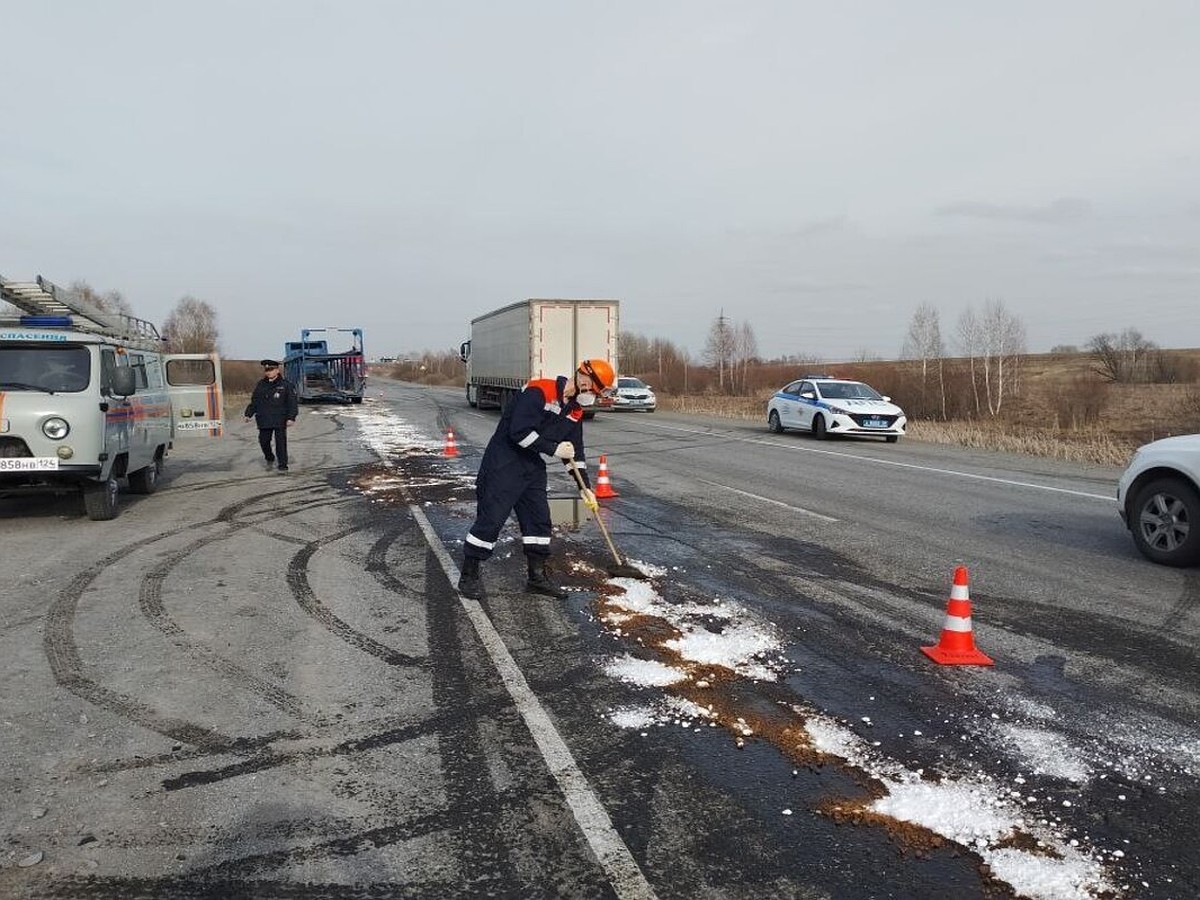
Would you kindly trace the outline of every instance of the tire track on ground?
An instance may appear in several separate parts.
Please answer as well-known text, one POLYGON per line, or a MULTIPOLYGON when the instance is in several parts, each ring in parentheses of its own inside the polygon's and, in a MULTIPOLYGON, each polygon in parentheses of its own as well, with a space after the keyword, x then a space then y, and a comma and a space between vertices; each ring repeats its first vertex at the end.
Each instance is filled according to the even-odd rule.
POLYGON ((335 614, 319 600, 308 581, 307 568, 312 557, 323 547, 370 527, 369 525, 356 525, 309 542, 296 553, 288 563, 286 576, 287 582, 299 607, 336 637, 359 650, 377 658, 389 665, 402 667, 423 666, 427 663, 424 658, 403 653, 388 646, 350 625, 335 614))
MULTIPOLYGON (((328 724, 324 717, 311 715, 304 710, 302 700, 275 684, 257 676, 191 638, 168 613, 162 600, 162 586, 169 573, 180 563, 205 546, 228 539, 245 528, 251 527, 254 523, 246 522, 233 525, 224 532, 200 538, 170 555, 144 575, 139 596, 139 604, 145 618, 177 647, 212 670, 292 716, 311 725, 320 726, 328 724)), ((295 513, 346 503, 347 497, 335 500, 309 503, 295 509, 295 513)))
MULTIPOLYGON (((142 700, 105 687, 87 675, 74 634, 74 625, 81 599, 93 583, 108 569, 121 563, 137 551, 192 530, 231 522, 240 511, 293 492, 298 488, 289 488, 238 501, 223 508, 211 519, 198 523, 188 523, 155 536, 137 540, 103 557, 76 576, 51 604, 46 616, 43 651, 57 684, 82 699, 119 717, 176 741, 191 744, 209 751, 225 751, 244 745, 243 740, 177 717, 164 715, 142 700)), ((279 514, 272 510, 267 517, 275 517, 279 514)))

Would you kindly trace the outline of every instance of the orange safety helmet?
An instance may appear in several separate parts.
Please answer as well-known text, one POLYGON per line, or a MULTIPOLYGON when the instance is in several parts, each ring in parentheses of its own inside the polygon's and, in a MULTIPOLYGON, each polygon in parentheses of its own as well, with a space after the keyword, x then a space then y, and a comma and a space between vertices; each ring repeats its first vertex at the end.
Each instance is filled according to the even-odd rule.
POLYGON ((596 358, 583 360, 579 363, 578 370, 589 376, 602 390, 607 390, 615 384, 616 378, 615 372, 611 364, 603 359, 596 358))

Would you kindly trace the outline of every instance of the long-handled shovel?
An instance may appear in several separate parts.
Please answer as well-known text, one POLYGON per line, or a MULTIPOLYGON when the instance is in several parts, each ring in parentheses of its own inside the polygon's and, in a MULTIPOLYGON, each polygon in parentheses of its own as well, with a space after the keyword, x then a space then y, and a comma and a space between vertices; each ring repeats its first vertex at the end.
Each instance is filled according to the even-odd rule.
MULTIPOLYGON (((630 578, 642 580, 648 580, 649 576, 635 567, 626 563, 616 548, 607 528, 597 511, 592 516, 600 528, 609 549, 616 563, 607 567, 608 573, 613 576, 630 578)), ((581 492, 586 488, 574 459, 569 459, 568 463, 573 476, 576 481, 581 492)))

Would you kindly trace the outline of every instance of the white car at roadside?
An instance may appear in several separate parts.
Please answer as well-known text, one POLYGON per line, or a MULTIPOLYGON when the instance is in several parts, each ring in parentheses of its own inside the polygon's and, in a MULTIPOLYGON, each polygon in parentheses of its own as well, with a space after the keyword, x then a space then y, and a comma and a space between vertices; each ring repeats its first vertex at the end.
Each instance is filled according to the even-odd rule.
POLYGON ((780 433, 790 428, 809 431, 819 440, 839 435, 879 436, 894 444, 905 432, 907 420, 903 410, 863 382, 832 378, 826 375, 809 375, 788 384, 775 393, 767 403, 768 428, 775 433, 780 433))
POLYGON ((649 385, 637 378, 628 376, 620 376, 617 381, 615 389, 612 393, 612 410, 642 410, 652 413, 656 408, 656 397, 652 389, 649 385))
POLYGON ((1139 551, 1154 562, 1172 566, 1188 566, 1200 564, 1200 433, 1161 439, 1140 447, 1119 480, 1117 498, 1120 513, 1139 551))

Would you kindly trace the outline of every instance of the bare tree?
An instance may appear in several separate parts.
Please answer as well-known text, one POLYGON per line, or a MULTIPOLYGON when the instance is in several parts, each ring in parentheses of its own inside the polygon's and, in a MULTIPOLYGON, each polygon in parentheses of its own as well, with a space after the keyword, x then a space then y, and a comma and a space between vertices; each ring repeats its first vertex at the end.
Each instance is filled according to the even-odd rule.
POLYGON ((1126 328, 1120 334, 1104 333, 1096 335, 1088 341, 1087 348, 1093 360, 1093 370, 1108 382, 1123 383, 1146 381, 1159 347, 1154 342, 1147 340, 1137 328, 1126 328))
POLYGON ((705 344, 704 357, 718 372, 718 384, 723 393, 726 389, 726 373, 731 371, 735 348, 735 331, 722 310, 710 328, 705 344))
POLYGON ((944 382, 944 366, 945 346, 941 336, 938 310, 930 304, 922 303, 917 309, 910 323, 908 333, 902 351, 902 358, 919 360, 921 377, 922 406, 928 408, 927 396, 929 385, 929 370, 932 363, 936 368, 940 397, 941 417, 946 419, 946 402, 944 382))
POLYGON ((978 416, 981 411, 981 403, 978 386, 977 363, 982 347, 982 334, 979 320, 973 308, 969 307, 960 315, 957 324, 957 335, 961 353, 969 359, 970 370, 969 371, 973 394, 975 412, 978 416))
POLYGON ((1024 324, 1008 310, 1002 300, 994 298, 985 301, 983 314, 979 321, 982 354, 984 391, 989 414, 995 416, 999 414, 1005 397, 1017 393, 1019 386, 1019 371, 1020 359, 1026 348, 1026 334, 1024 324))
POLYGON ((131 305, 121 293, 115 290, 102 294, 92 288, 90 284, 83 280, 76 280, 69 285, 69 290, 79 295, 81 299, 103 310, 129 316, 134 315, 131 305))
POLYGON ((214 352, 218 349, 219 331, 217 324, 217 314, 214 308, 206 302, 190 296, 184 296, 168 316, 164 323, 164 334, 169 351, 179 353, 207 353, 214 352))
POLYGON ((653 358, 649 340, 640 334, 624 331, 618 333, 617 351, 618 355, 619 370, 623 373, 632 374, 645 372, 652 366, 653 358))
POLYGON ((746 392, 748 384, 749 366, 758 356, 758 344, 753 328, 748 322, 741 322, 734 328, 734 357, 740 370, 739 374, 741 383, 740 391, 746 392))

